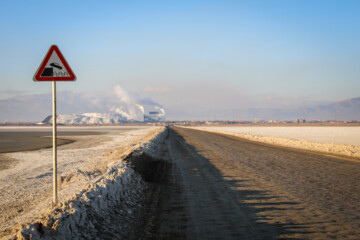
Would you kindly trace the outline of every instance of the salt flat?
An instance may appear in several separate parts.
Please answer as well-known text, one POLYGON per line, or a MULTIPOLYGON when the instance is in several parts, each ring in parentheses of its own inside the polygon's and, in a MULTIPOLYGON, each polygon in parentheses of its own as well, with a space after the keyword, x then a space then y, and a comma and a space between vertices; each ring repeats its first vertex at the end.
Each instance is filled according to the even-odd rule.
POLYGON ((309 141, 321 143, 345 144, 350 145, 360 146, 360 127, 294 127, 267 127, 260 126, 262 127, 201 127, 201 128, 210 130, 231 132, 235 133, 248 134, 260 136, 267 136, 298 140, 309 141))
MULTIPOLYGON (((63 201, 80 192, 85 186, 98 178, 115 161, 120 159, 128 154, 142 143, 145 142, 160 129, 156 127, 132 127, 70 127, 68 128, 60 127, 58 132, 77 132, 77 134, 66 134, 62 137, 76 141, 69 144, 58 147, 59 200, 63 201), (115 157, 111 153, 116 149, 120 154, 115 157), (82 135, 81 130, 87 133, 82 135)), ((52 148, 38 150, 9 153, 1 153, 0 155, 7 158, 10 163, 7 169, 0 170, 0 238, 10 234, 11 229, 16 225, 20 223, 28 222, 35 218, 45 210, 50 208, 52 199, 52 148)), ((0 132, 18 131, 22 134, 34 132, 51 132, 51 128, 37 127, 17 127, 15 128, 1 128, 0 132)))
POLYGON ((206 131, 210 131, 233 135, 253 141, 261 142, 307 150, 316 151, 338 155, 360 158, 360 127, 329 127, 325 126, 297 127, 283 127, 277 126, 271 127, 265 126, 227 127, 228 126, 214 127, 203 126, 193 128, 206 131))

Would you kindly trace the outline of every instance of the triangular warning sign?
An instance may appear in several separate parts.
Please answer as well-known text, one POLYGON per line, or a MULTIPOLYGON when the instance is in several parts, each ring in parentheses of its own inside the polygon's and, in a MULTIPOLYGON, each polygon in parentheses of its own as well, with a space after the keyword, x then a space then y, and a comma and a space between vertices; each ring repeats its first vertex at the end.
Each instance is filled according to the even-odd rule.
POLYGON ((34 81, 75 81, 76 77, 69 66, 59 49, 56 45, 52 45, 49 50, 44 59, 40 65, 33 78, 34 81))

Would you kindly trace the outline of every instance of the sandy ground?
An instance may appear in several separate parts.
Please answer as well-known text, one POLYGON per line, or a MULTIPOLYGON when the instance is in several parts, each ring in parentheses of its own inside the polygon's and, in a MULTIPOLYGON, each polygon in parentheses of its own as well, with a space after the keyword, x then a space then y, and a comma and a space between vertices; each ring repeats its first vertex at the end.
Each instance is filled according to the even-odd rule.
POLYGON ((196 127, 193 129, 198 129, 206 131, 216 132, 236 136, 253 141, 278 145, 288 147, 333 154, 335 155, 352 157, 357 160, 360 159, 360 127, 317 127, 312 127, 196 127))
MULTIPOLYGON (((58 147, 58 155, 59 195, 59 201, 63 202, 80 192, 88 184, 94 181, 105 172, 115 160, 120 159, 128 154, 134 149, 154 135, 159 128, 147 127, 107 127, 103 128, 93 128, 89 129, 81 128, 77 129, 73 128, 59 130, 65 132, 84 132, 75 134, 67 133, 65 138, 76 142, 58 147), (116 149, 118 154, 115 156, 111 153, 116 149), (89 133, 93 130, 93 134, 89 133)), ((1 154, 6 169, 0 170, 0 237, 6 239, 5 236, 10 234, 12 228, 20 223, 29 222, 50 209, 52 198, 52 149, 40 149, 40 150, 5 153, 1 154)), ((38 131, 50 131, 43 128, 39 129, 29 129, 20 128, 9 130, 14 131, 25 132, 38 131)))

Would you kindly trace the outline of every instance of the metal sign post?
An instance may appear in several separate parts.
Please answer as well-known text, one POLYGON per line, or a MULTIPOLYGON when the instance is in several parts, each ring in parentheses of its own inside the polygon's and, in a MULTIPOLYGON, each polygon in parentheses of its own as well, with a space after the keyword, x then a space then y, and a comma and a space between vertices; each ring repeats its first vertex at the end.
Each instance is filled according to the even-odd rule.
POLYGON ((56 118, 56 81, 53 81, 52 84, 52 106, 53 110, 52 112, 53 118, 52 116, 53 122, 53 205, 54 207, 57 203, 57 157, 57 137, 56 118))
POLYGON ((49 50, 44 59, 40 65, 33 78, 34 81, 52 81, 52 105, 53 135, 53 202, 52 207, 56 206, 58 202, 57 169, 57 138, 56 115, 56 81, 75 81, 76 77, 69 66, 62 54, 56 45, 52 45, 49 50))

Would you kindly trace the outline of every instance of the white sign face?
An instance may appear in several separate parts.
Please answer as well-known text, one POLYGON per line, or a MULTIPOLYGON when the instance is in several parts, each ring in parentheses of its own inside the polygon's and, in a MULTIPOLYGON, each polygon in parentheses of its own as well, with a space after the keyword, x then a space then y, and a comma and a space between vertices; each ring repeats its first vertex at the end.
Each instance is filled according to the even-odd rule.
POLYGON ((55 51, 53 51, 50 58, 45 66, 44 70, 41 75, 43 77, 49 76, 58 77, 64 77, 68 76, 69 78, 70 74, 67 71, 64 65, 55 51))
POLYGON ((40 66, 34 76, 33 80, 36 81, 74 81, 77 79, 76 78, 65 59, 56 45, 52 45, 54 46, 51 46, 48 52, 40 66))

